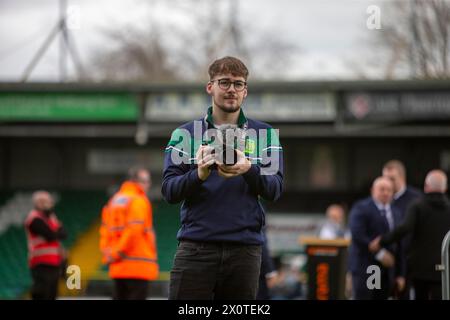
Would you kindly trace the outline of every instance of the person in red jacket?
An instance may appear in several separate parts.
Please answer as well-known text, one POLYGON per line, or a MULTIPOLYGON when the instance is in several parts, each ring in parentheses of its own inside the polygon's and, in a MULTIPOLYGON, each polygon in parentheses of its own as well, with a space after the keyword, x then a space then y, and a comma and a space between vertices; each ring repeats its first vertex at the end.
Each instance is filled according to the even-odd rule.
POLYGON ((130 169, 128 180, 123 183, 120 189, 109 201, 102 211, 102 224, 100 230, 100 249, 103 255, 103 262, 109 265, 109 275, 114 281, 114 299, 123 300, 135 299, 140 300, 147 299, 148 281, 157 279, 159 275, 159 268, 157 262, 156 238, 152 221, 152 206, 146 194, 151 184, 150 175, 147 169, 137 167, 130 169))
POLYGON ((32 300, 54 300, 57 296, 58 281, 61 274, 61 267, 65 260, 65 256, 63 247, 60 241, 66 237, 66 233, 60 221, 58 220, 54 211, 54 201, 51 195, 46 191, 36 191, 32 196, 32 200, 34 208, 29 214, 25 222, 25 227, 27 236, 29 256, 29 264, 33 281, 31 292, 32 300))

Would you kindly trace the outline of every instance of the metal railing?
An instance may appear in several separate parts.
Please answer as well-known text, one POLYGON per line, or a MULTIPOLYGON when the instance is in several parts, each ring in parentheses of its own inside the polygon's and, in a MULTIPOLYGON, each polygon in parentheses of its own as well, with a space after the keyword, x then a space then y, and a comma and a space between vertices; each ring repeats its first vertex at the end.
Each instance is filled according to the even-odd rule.
POLYGON ((450 278, 450 271, 449 258, 450 236, 450 231, 449 231, 444 238, 442 243, 441 252, 441 264, 437 266, 437 269, 441 271, 442 273, 442 300, 450 300, 450 284, 449 286, 450 278))

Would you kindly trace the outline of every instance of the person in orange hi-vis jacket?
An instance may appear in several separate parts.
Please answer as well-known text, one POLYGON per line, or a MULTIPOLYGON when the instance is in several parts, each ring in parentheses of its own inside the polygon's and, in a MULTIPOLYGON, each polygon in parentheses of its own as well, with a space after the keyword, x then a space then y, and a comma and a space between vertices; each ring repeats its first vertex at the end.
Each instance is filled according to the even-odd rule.
POLYGON ((100 249, 103 255, 103 263, 108 264, 110 277, 114 280, 114 290, 113 299, 118 300, 146 300, 148 288, 148 281, 157 279, 159 275, 159 267, 157 261, 156 236, 153 228, 152 209, 151 203, 146 194, 150 187, 151 181, 149 171, 141 167, 134 167, 129 170, 128 180, 123 183, 119 191, 114 194, 102 211, 102 223, 100 229, 100 249))

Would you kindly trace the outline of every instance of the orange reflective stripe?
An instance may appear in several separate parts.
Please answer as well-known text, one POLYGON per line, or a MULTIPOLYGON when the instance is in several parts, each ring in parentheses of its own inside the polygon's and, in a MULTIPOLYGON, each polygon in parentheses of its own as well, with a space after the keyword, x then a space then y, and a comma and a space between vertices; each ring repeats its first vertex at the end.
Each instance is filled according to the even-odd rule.
POLYGON ((118 226, 114 227, 108 227, 108 230, 111 231, 120 231, 124 229, 126 227, 122 226, 118 226))
POLYGON ((119 256, 124 260, 139 261, 155 263, 158 261, 156 259, 152 259, 143 257, 133 256, 129 256, 121 252, 120 251, 119 256))
POLYGON ((144 220, 130 220, 129 222, 128 220, 128 224, 144 224, 144 220))
MULTIPOLYGON (((119 231, 125 229, 125 226, 115 226, 113 227, 108 227, 106 228, 110 231, 119 231)), ((142 220, 132 220, 134 221, 130 221, 127 223, 128 225, 133 224, 144 224, 144 221, 142 220)))

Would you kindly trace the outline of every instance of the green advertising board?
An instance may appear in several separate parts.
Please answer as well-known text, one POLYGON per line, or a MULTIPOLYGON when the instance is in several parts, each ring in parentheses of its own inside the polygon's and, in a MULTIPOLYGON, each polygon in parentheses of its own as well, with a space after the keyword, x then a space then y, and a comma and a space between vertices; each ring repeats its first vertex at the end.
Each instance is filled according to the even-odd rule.
POLYGON ((135 121, 138 116, 138 106, 135 98, 132 94, 126 93, 51 93, 28 92, 24 93, 0 93, 0 121, 6 122, 21 121, 47 121, 51 122, 55 121, 80 122, 101 121, 108 122, 135 121))

